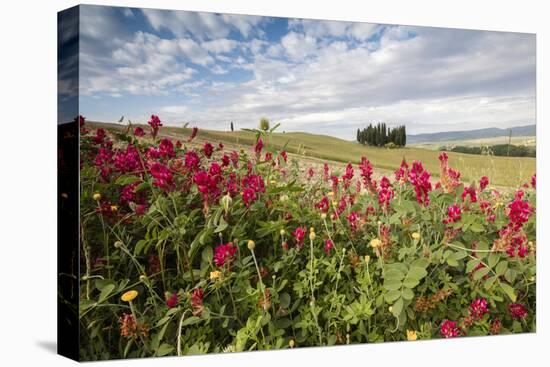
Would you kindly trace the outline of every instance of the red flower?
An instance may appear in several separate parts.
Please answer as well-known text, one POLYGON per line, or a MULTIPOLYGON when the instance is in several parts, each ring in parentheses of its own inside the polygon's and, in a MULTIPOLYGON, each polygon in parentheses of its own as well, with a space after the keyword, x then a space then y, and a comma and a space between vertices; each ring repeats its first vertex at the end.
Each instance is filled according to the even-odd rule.
POLYGON ((167 307, 169 308, 173 308, 177 306, 179 302, 177 293, 175 292, 174 292, 169 296, 171 297, 167 297, 166 302, 167 307))
POLYGON ((189 143, 190 142, 196 137, 198 132, 198 128, 197 127, 193 127, 192 130, 192 132, 188 139, 189 143))
POLYGON ((399 169, 395 171, 395 180, 399 182, 406 182, 408 181, 408 177, 409 167, 404 158, 402 161, 399 169))
POLYGON ((451 338, 456 337, 460 335, 460 330, 457 326, 457 324, 455 321, 445 320, 441 323, 440 330, 440 335, 446 338, 451 338))
POLYGON ((263 148, 263 142, 261 138, 260 137, 255 145, 254 150, 257 156, 259 157, 263 148))
POLYGON ((508 206, 509 211, 508 216, 511 224, 515 225, 516 227, 520 227, 529 220, 530 215, 532 211, 530 207, 528 202, 522 200, 524 194, 522 190, 518 190, 516 193, 515 198, 508 206))
POLYGON ((185 154, 185 166, 189 171, 193 172, 197 170, 199 168, 200 164, 200 159, 198 155, 195 151, 187 151, 185 154))
POLYGON ((287 158, 287 153, 286 151, 282 151, 281 153, 280 151, 280 156, 284 158, 283 159, 285 162, 286 164, 288 157, 287 158))
POLYGON ((309 167, 309 170, 308 168, 307 173, 308 179, 311 179, 314 175, 314 171, 312 167, 309 167))
POLYGON ((214 261, 217 267, 221 267, 231 262, 237 251, 237 247, 230 242, 224 245, 216 246, 214 253, 214 261))
POLYGON ((326 183, 329 179, 329 167, 327 163, 324 163, 323 170, 323 179, 326 183))
POLYGON ((156 115, 151 115, 151 119, 148 122, 151 128, 151 133, 154 139, 155 139, 158 133, 160 125, 161 126, 163 126, 158 116, 156 115))
POLYGON ((489 313, 489 311, 487 305, 488 304, 486 299, 478 298, 471 303, 470 308, 470 315, 475 319, 482 319, 485 314, 489 313))
POLYGON ((526 308, 523 304, 516 303, 514 303, 509 305, 508 309, 511 316, 514 320, 519 319, 523 319, 527 317, 528 313, 528 312, 526 308))
POLYGON ((329 255, 331 250, 334 246, 334 244, 330 239, 326 239, 325 241, 325 245, 324 250, 327 255, 329 255))
POLYGON ((390 201, 394 196, 394 192, 391 186, 390 182, 388 178, 384 176, 381 180, 380 183, 380 188, 378 191, 378 199, 379 205, 381 209, 386 210, 388 209, 390 205, 390 201))
POLYGON ((141 137, 145 135, 145 133, 143 129, 144 128, 138 127, 137 126, 134 130, 134 136, 141 137))
POLYGON ((345 173, 342 177, 342 182, 343 180, 345 190, 346 190, 350 187, 351 183, 352 178, 353 180, 354 175, 354 171, 351 163, 348 163, 346 167, 345 173))
POLYGON ((93 143, 99 145, 103 144, 106 136, 106 133, 104 129, 102 128, 98 128, 96 131, 96 135, 93 139, 93 143))
POLYGON ((209 142, 205 142, 203 146, 203 151, 206 157, 209 158, 212 156, 214 150, 213 146, 209 142))
POLYGON ((430 174, 424 168, 421 162, 417 161, 414 161, 411 170, 408 175, 409 179, 413 185, 416 196, 417 202, 423 205, 429 205, 429 200, 428 193, 431 191, 432 187, 430 180, 430 174))
POLYGON ((484 177, 481 177, 479 182, 480 190, 481 191, 482 191, 488 186, 489 182, 489 180, 487 176, 482 176, 484 177))
POLYGON ((303 243, 305 235, 305 229, 302 227, 297 227, 293 233, 291 234, 294 236, 296 243, 296 245, 297 249, 301 249, 303 247, 303 243))
POLYGON ((463 203, 468 196, 469 196, 470 200, 469 198, 470 203, 474 203, 477 202, 477 195, 475 189, 472 187, 465 187, 463 192, 461 196, 463 203))
POLYGON ((533 189, 536 189, 536 174, 534 174, 531 179, 531 185, 533 189))
POLYGON ((197 316, 201 314, 204 307, 203 306, 203 302, 204 292, 202 288, 197 288, 193 290, 191 298, 191 305, 193 309, 193 316, 197 316))
POLYGON ((359 217, 358 213, 354 211, 355 212, 351 212, 346 218, 350 225, 353 232, 357 231, 358 227, 358 221, 359 217))
POLYGON ((461 218, 461 210, 459 206, 455 204, 450 206, 449 206, 447 210, 447 218, 443 219, 443 223, 446 224, 453 222, 453 223, 458 222, 461 218))
POLYGON ((157 162, 154 162, 150 169, 150 172, 154 179, 155 179, 153 183, 154 185, 163 189, 167 191, 173 188, 173 178, 171 173, 167 167, 157 162))
POLYGON ((328 213, 329 207, 329 201, 327 197, 325 196, 324 195, 320 202, 319 201, 316 205, 315 203, 315 208, 320 210, 323 213, 328 213))

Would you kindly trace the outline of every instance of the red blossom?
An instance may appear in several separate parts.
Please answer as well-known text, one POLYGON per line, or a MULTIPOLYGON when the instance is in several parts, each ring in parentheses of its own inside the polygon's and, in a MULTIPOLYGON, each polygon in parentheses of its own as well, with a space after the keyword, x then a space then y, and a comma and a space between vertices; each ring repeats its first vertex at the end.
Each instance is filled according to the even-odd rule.
POLYGON ((441 325, 440 328, 440 334, 445 338, 451 338, 456 337, 460 335, 460 330, 457 326, 457 322, 448 320, 444 320, 441 325))
POLYGON ((156 162, 150 167, 150 172, 154 180, 153 184, 158 187, 166 191, 173 189, 173 178, 171 173, 167 167, 160 163, 156 162))
POLYGON ((254 147, 254 150, 257 156, 259 157, 263 148, 263 142, 261 138, 259 138, 254 147))
POLYGON ((534 174, 531 179, 531 187, 534 189, 536 189, 536 174, 534 174))
POLYGON ((453 222, 454 223, 460 221, 461 217, 461 209, 458 205, 454 204, 447 208, 447 218, 443 218, 443 223, 446 224, 453 222))
POLYGON ((166 304, 169 309, 173 308, 177 306, 179 302, 177 293, 175 292, 173 292, 170 296, 166 298, 166 304))
POLYGON ((189 171, 193 172, 195 171, 199 168, 200 164, 200 158, 196 152, 194 151, 187 151, 185 154, 185 166, 189 171))
POLYGON ((323 180, 326 182, 328 182, 329 178, 329 167, 327 163, 324 163, 323 168, 323 180))
POLYGON ((324 195, 320 202, 319 201, 316 205, 315 203, 315 208, 319 210, 323 213, 328 213, 329 209, 329 201, 327 197, 325 196, 324 195))
POLYGON ((353 232, 357 231, 358 227, 358 223, 359 217, 358 213, 354 211, 355 212, 351 212, 346 218, 353 232))
POLYGON ((134 136, 141 137, 142 137, 146 134, 145 133, 142 127, 136 127, 134 130, 134 136))
POLYGON ((232 242, 222 245, 216 247, 214 251, 214 261, 217 267, 222 267, 227 264, 230 264, 234 257, 237 251, 237 248, 232 242))
POLYGON ((292 234, 295 239, 297 249, 301 249, 303 247, 305 234, 305 229, 302 227, 297 227, 293 233, 292 234))
POLYGON ((206 157, 209 158, 212 156, 214 149, 211 143, 207 142, 205 142, 203 146, 203 152, 206 157))
POLYGON ((404 183, 408 181, 408 177, 409 167, 404 158, 402 161, 399 169, 395 171, 395 180, 401 183, 404 183))
POLYGON ((489 182, 489 180, 487 176, 483 176, 482 178, 481 176, 479 183, 480 191, 482 191, 488 186, 489 182))
POLYGON ((192 132, 188 139, 188 142, 190 142, 196 137, 198 132, 198 128, 197 127, 193 127, 192 130, 192 132))
POLYGON ((528 313, 527 308, 522 304, 518 303, 514 303, 509 305, 508 310, 511 316, 514 320, 527 318, 528 313))
POLYGON ((163 126, 161 122, 161 121, 157 115, 151 115, 151 117, 149 121, 148 122, 151 128, 151 132, 153 139, 155 139, 158 133, 160 127, 163 126))
POLYGON ((194 316, 198 316, 201 314, 204 307, 203 305, 204 291, 202 288, 197 288, 193 290, 191 298, 191 305, 193 309, 193 314, 194 316))
POLYGON ((326 239, 325 241, 325 245, 324 250, 327 255, 331 254, 330 253, 330 252, 334 246, 334 244, 330 239, 326 239))
POLYGON ((470 305, 470 315, 475 319, 482 319, 485 314, 489 313, 487 300, 483 298, 478 298, 473 301, 470 305))
POLYGON ((428 193, 431 191, 432 187, 430 180, 430 175, 428 171, 424 170, 422 163, 418 161, 414 161, 411 169, 408 175, 409 179, 413 185, 416 196, 417 202, 423 205, 429 205, 429 200, 428 193))

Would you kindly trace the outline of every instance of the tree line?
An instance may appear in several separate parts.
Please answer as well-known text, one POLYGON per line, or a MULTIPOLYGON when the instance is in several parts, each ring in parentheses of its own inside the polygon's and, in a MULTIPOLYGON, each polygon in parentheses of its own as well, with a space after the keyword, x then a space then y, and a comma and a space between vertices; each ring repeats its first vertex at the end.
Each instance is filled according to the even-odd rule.
POLYGON ((404 124, 396 127, 387 127, 385 123, 378 123, 374 126, 371 122, 366 128, 357 130, 357 141, 363 145, 376 146, 386 146, 386 144, 392 143, 396 146, 403 147, 406 145, 406 129, 404 124))

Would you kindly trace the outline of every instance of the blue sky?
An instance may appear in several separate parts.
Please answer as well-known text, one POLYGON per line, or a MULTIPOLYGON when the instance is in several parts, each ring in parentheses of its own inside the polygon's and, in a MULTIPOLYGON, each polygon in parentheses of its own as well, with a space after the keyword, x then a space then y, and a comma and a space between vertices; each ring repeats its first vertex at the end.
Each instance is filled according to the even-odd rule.
POLYGON ((284 131, 305 131, 332 135, 353 140, 357 128, 376 121, 407 125, 408 133, 418 133, 491 127, 507 127, 535 123, 535 35, 527 34, 388 25, 318 20, 308 20, 163 10, 91 6, 81 6, 80 42, 80 112, 90 120, 116 121, 123 115, 135 122, 144 122, 154 112, 167 125, 182 125, 185 121, 202 128, 227 130, 231 120, 239 128, 256 126, 261 116, 280 123, 284 131))

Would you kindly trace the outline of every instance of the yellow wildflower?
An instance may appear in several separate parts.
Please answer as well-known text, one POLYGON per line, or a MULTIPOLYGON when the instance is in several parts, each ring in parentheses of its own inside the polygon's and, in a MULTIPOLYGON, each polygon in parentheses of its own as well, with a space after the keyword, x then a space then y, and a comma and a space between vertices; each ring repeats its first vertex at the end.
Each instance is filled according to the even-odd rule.
POLYGON ((221 279, 223 274, 222 273, 222 272, 217 270, 215 271, 210 272, 210 280, 212 280, 221 279))
POLYGON ((406 331, 407 335, 407 340, 412 341, 418 340, 417 339, 417 335, 416 331, 412 330, 408 330, 406 331))
POLYGON ((376 238, 375 238, 370 241, 370 246, 374 248, 376 248, 380 247, 382 243, 380 239, 376 238))
POLYGON ((125 302, 130 302, 135 299, 138 295, 139 293, 135 290, 131 290, 126 292, 121 296, 121 300, 125 302))
POLYGON ((420 233, 416 232, 413 232, 411 235, 411 237, 415 240, 419 240, 421 237, 420 233))
POLYGON ((101 194, 99 193, 94 193, 93 196, 93 200, 98 201, 102 200, 101 199, 101 194))

